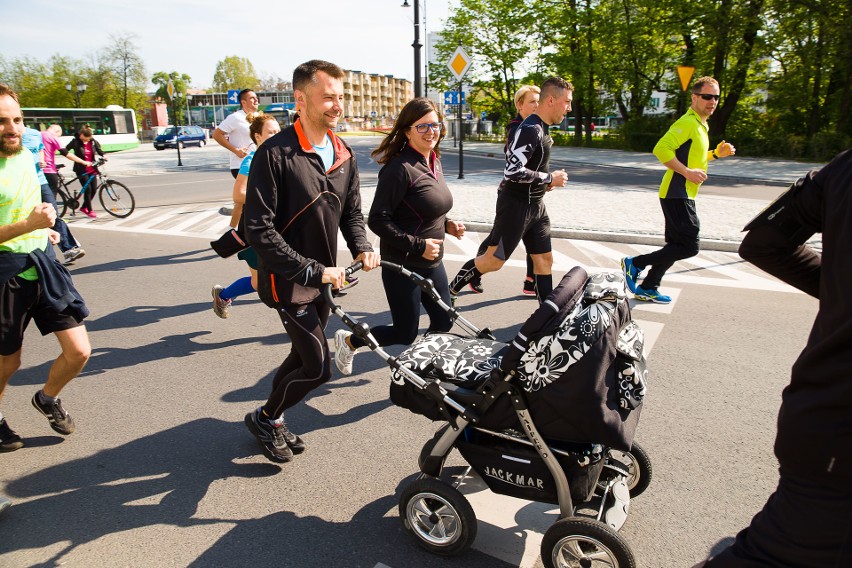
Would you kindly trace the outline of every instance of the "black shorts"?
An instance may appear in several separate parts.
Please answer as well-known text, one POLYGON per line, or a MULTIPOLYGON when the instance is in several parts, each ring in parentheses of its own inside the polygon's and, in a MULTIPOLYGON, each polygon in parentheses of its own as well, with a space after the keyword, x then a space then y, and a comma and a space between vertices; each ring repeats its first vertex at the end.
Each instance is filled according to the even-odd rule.
POLYGON ((528 254, 544 254, 552 251, 550 221, 543 200, 531 203, 515 196, 505 191, 499 191, 497 199, 496 214, 492 230, 489 236, 489 246, 496 246, 495 256, 499 259, 504 261, 508 259, 522 240, 528 254))
POLYGON ((0 286, 0 355, 7 356, 14 354, 21 349, 24 333, 31 320, 34 320, 40 332, 44 335, 81 326, 82 322, 67 314, 57 312, 43 301, 39 282, 26 280, 17 276, 0 286))

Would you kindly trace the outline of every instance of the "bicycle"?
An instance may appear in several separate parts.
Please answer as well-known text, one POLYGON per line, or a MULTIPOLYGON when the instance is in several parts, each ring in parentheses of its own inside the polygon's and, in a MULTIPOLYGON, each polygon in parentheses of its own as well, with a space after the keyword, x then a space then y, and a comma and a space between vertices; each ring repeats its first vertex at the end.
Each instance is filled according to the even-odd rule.
POLYGON ((135 209, 135 198, 127 186, 120 182, 111 179, 103 172, 98 169, 107 160, 100 159, 93 164, 95 171, 84 184, 79 175, 68 182, 58 169, 65 167, 64 163, 56 165, 60 188, 57 191, 57 204, 59 208, 59 216, 63 217, 69 208, 72 216, 80 206, 80 200, 90 185, 94 183, 101 204, 104 210, 111 215, 118 218, 127 218, 135 209), (80 182, 82 186, 75 191, 71 189, 68 184, 75 181, 80 182))

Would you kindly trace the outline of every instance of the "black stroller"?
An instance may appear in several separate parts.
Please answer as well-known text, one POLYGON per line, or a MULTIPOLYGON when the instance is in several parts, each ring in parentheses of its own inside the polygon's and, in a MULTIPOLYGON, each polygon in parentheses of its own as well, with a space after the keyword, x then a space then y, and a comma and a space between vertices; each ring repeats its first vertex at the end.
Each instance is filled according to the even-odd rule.
MULTIPOLYGON (((641 328, 632 320, 622 275, 603 273, 589 277, 582 268, 574 267, 527 321, 510 344, 498 342, 487 328, 481 331, 440 300, 431 282, 393 263, 382 261, 383 270, 394 270, 412 279, 449 313, 454 323, 465 329, 470 337, 447 334, 428 334, 397 357, 390 356, 378 344, 365 323, 355 321, 333 302, 330 285, 325 288, 326 299, 343 322, 390 366, 392 373, 391 398, 394 403, 431 419, 446 422, 424 446, 419 457, 420 476, 402 491, 398 511, 406 529, 431 553, 449 556, 464 552, 476 538, 477 523, 473 508, 457 488, 473 468, 494 493, 559 505, 560 519, 546 531, 540 548, 544 567, 637 566, 630 547, 617 532, 626 520, 630 501, 646 489, 651 479, 651 459, 633 439, 645 393, 647 377, 641 328), (456 447, 470 467, 453 485, 440 479, 447 455, 456 447)), ((356 264, 348 272, 360 269, 356 264)))

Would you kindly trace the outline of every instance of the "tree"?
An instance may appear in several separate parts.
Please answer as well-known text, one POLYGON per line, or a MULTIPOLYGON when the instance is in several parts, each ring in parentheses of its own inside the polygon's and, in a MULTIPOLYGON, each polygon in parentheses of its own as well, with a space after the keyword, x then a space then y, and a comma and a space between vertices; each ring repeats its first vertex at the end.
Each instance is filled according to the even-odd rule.
MULTIPOLYGON (((465 80, 473 85, 474 97, 491 117, 508 120, 515 114, 513 96, 520 84, 518 76, 523 77, 536 66, 538 59, 536 39, 529 31, 537 29, 538 25, 535 2, 517 2, 513 0, 460 0, 460 4, 447 21, 441 39, 436 46, 439 60, 447 61, 458 45, 462 45, 472 60, 471 70, 465 80)), ((445 66, 429 66, 429 84, 438 88, 457 90, 457 82, 445 66)))
POLYGON ((186 92, 192 78, 186 74, 182 74, 176 71, 167 72, 158 71, 151 77, 151 82, 158 86, 155 96, 170 105, 175 115, 174 119, 176 123, 184 123, 184 112, 186 92), (174 95, 174 101, 168 94, 168 83, 171 80, 175 90, 174 95))
POLYGON ((147 74, 143 60, 138 54, 135 40, 139 37, 134 34, 125 33, 121 36, 109 35, 110 46, 103 50, 103 58, 118 80, 123 108, 142 109, 147 99, 145 92, 147 84, 147 74))
POLYGON ((262 91, 281 91, 292 90, 292 83, 274 74, 265 74, 258 82, 257 88, 262 91))
POLYGON ((216 91, 222 92, 232 89, 257 89, 259 82, 254 66, 247 58, 241 58, 237 56, 229 56, 217 63, 216 70, 214 75, 213 86, 216 91))

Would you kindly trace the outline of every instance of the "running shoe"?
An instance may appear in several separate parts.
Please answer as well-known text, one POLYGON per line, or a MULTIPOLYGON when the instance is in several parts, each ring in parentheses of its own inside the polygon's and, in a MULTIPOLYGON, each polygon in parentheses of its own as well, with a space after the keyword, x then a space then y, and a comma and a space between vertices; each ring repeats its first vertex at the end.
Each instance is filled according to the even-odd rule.
POLYGON ((671 301, 671 297, 660 293, 657 289, 646 290, 640 286, 636 286, 635 297, 637 300, 648 301, 661 304, 669 304, 671 301))
POLYGON ((306 444, 300 437, 288 429, 285 422, 283 415, 273 423, 275 427, 280 429, 281 434, 282 434, 287 445, 295 455, 303 453, 306 449, 306 444))
POLYGON ((536 291, 535 280, 525 279, 523 285, 522 293, 525 295, 534 296, 536 295, 536 291))
POLYGON ((285 427, 277 427, 262 415, 262 410, 259 406, 258 409, 247 414, 244 419, 245 423, 249 430, 256 438, 266 458, 273 462, 286 463, 292 460, 294 455, 287 443, 284 433, 285 427))
POLYGON ((80 211, 87 216, 93 219, 97 219, 97 215, 90 209, 86 208, 81 208, 80 211))
POLYGON ((9 452, 17 450, 24 446, 23 440, 17 433, 12 430, 5 419, 0 419, 0 452, 9 452))
POLYGON ((621 261, 621 265, 627 286, 632 293, 637 294, 637 285, 636 281, 641 271, 633 264, 633 257, 624 257, 621 261))
POLYGON ((351 375, 352 371, 352 365, 355 353, 349 346, 346 341, 353 333, 342 329, 336 331, 334 336, 335 354, 334 360, 336 366, 341 373, 345 375, 351 375))
POLYGON ((484 293, 484 288, 482 287, 481 278, 476 278, 469 283, 468 286, 471 291, 477 294, 481 294, 484 293))
POLYGON ((64 409, 59 398, 55 398, 53 402, 49 404, 43 404, 40 399, 38 390, 32 398, 32 406, 47 417, 51 427, 55 431, 64 435, 68 435, 74 432, 76 427, 72 418, 64 409))
POLYGON ((221 293, 224 289, 221 285, 216 285, 212 287, 213 307, 213 312, 219 317, 226 320, 229 316, 229 308, 232 302, 231 299, 225 299, 221 298, 221 293))
POLYGON ((221 215, 226 216, 231 216, 233 213, 233 208, 224 206, 223 206, 219 209, 218 213, 221 215))
POLYGON ((63 252, 63 255, 65 264, 69 264, 85 255, 85 251, 80 247, 77 246, 63 252))

